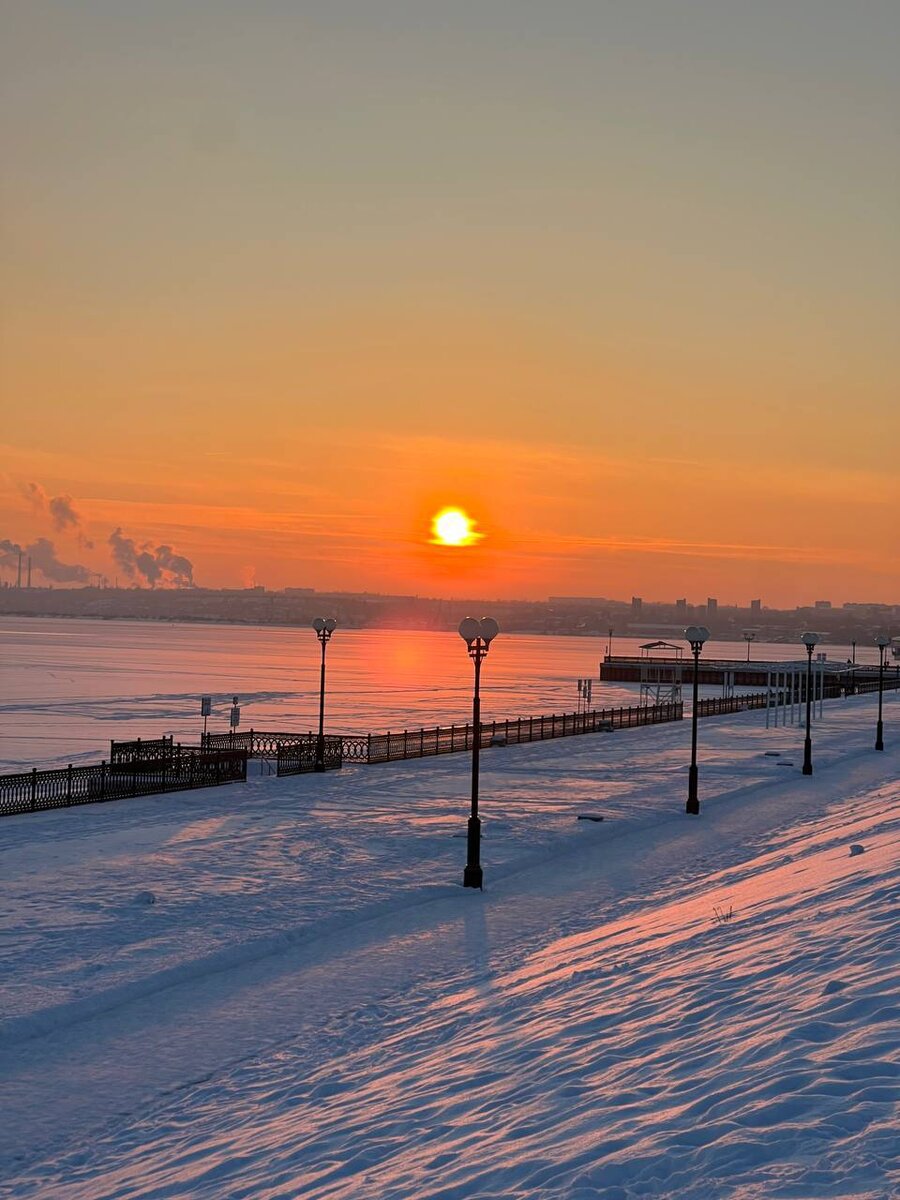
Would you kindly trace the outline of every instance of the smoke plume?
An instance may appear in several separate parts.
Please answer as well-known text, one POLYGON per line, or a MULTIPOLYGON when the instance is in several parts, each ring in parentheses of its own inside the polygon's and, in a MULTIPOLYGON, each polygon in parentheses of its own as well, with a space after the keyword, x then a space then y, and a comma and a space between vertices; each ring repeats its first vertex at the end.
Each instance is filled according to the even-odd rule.
POLYGON ((20 551, 23 556, 23 563, 29 556, 32 561, 32 568, 38 570, 48 581, 61 583, 78 582, 88 582, 90 573, 87 568, 79 564, 66 564, 57 557, 53 543, 45 538, 40 538, 23 548, 7 539, 0 539, 0 566, 18 566, 20 551))
POLYGON ((22 492, 31 503, 35 511, 41 513, 48 512, 54 527, 59 532, 64 533, 70 530, 75 531, 79 545, 87 549, 93 549, 93 543, 81 531, 81 516, 75 508, 71 495, 63 494, 51 497, 43 486, 33 481, 21 487, 22 492))
POLYGON ((35 542, 26 547, 26 553, 31 557, 33 566, 39 570, 47 580, 55 582, 88 582, 90 573, 87 568, 79 564, 67 564, 57 559, 54 544, 45 538, 38 538, 35 542))
POLYGON ((113 557, 120 570, 131 580, 154 587, 158 584, 177 588, 193 586, 193 565, 184 555, 176 554, 171 546, 161 545, 154 548, 151 543, 138 544, 131 538, 125 536, 119 526, 111 534, 108 540, 112 550, 113 557))
POLYGON ((55 528, 60 531, 64 531, 70 526, 74 528, 78 527, 80 523, 80 516, 72 506, 72 497, 67 495, 60 495, 49 499, 48 506, 55 528))

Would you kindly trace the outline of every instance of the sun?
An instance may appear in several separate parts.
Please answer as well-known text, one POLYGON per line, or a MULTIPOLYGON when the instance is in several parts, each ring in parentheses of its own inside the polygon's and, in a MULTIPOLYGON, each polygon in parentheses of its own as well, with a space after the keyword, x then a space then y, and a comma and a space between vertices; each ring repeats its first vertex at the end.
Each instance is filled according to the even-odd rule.
POLYGON ((433 544, 456 547, 472 545, 482 536, 475 531, 475 524, 463 509, 447 507, 436 513, 432 520, 432 536, 431 540, 433 544))

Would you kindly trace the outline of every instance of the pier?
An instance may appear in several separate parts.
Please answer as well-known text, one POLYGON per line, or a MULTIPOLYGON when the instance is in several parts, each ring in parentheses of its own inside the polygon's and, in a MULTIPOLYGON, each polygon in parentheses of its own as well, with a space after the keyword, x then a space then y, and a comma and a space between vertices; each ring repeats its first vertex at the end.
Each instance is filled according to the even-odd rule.
MULTIPOLYGON (((628 656, 606 655, 599 665, 599 680, 608 683, 645 683, 653 681, 683 682, 693 677, 692 659, 674 655, 659 656, 646 654, 628 656)), ((807 659, 798 657, 797 659, 756 661, 700 658, 698 681, 700 685, 709 685, 729 689, 733 687, 765 688, 768 677, 778 673, 807 671, 807 659)), ((849 665, 845 662, 813 662, 813 669, 824 674, 827 695, 850 694, 870 690, 871 684, 878 685, 878 667, 849 665)), ((885 668, 885 681, 894 676, 900 678, 900 666, 885 668)))

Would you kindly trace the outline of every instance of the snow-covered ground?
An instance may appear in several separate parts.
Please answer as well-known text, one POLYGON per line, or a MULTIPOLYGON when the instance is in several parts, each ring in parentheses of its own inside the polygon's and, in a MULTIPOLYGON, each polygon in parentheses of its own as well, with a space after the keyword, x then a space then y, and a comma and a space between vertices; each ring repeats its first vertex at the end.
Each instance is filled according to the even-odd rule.
POLYGON ((878 1198, 897 1196, 898 1035, 897 696, 885 708, 888 750, 873 752, 874 699, 831 702, 815 732, 815 775, 802 777, 799 729, 765 730, 761 712, 702 722, 700 820, 683 815, 689 723, 493 750, 483 755, 484 894, 461 889, 468 762, 464 756, 389 765, 6 819, 0 825, 4 909, 0 926, 0 1196, 123 1197, 572 1197, 878 1198))

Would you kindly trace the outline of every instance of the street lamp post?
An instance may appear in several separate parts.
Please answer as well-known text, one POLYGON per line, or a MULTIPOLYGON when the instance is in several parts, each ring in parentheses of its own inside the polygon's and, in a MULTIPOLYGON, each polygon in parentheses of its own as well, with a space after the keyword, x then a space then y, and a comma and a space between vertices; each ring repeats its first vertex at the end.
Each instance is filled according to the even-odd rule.
POLYGON ((745 630, 743 633, 743 637, 747 643, 747 657, 746 661, 750 663, 750 649, 752 641, 754 641, 756 637, 756 632, 752 630, 745 630))
POLYGON ((802 635, 801 640, 806 647, 808 658, 806 685, 806 730, 804 746, 804 759, 802 769, 803 775, 813 775, 811 743, 811 709, 812 687, 812 672, 811 667, 813 650, 820 640, 816 634, 808 632, 802 635))
POLYGON ((890 637, 880 635, 875 638, 875 643, 879 651, 879 680, 878 703, 878 716, 876 730, 875 750, 884 751, 883 734, 883 722, 882 718, 885 654, 886 647, 890 644, 890 637))
POLYGON ((467 828, 467 858, 463 882, 464 887, 483 888, 483 873, 480 861, 481 824, 478 812, 479 788, 479 758, 481 734, 480 707, 480 679, 481 665, 489 650, 490 644, 500 631, 496 621, 489 617, 478 619, 467 617, 462 620, 459 626, 459 633, 467 645, 468 653, 474 664, 472 777, 471 784, 471 808, 467 828))
POLYGON ((697 744, 699 659, 702 648, 709 636, 709 630, 702 626, 690 626, 685 631, 684 637, 690 644, 694 660, 692 699, 692 733, 691 762, 689 770, 688 797, 686 804, 686 814, 699 815, 700 811, 698 791, 697 744))
POLYGON ((326 768, 325 763, 324 711, 325 697, 326 647, 336 627, 337 621, 332 618, 326 619, 318 617, 312 621, 312 627, 315 631, 321 646, 319 724, 314 767, 315 772, 324 772, 326 768))

